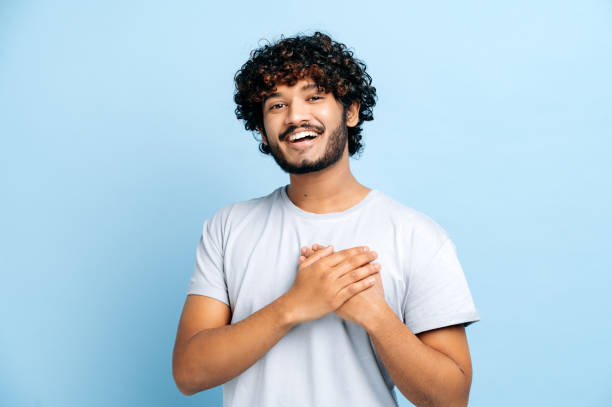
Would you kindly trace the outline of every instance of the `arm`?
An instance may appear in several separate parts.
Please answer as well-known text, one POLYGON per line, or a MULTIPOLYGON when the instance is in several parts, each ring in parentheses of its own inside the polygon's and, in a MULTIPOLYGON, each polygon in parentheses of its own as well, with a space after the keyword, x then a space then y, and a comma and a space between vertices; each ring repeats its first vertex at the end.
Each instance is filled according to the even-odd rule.
POLYGON ((195 295, 188 295, 179 324, 173 355, 173 375, 178 388, 184 395, 190 395, 219 385, 237 376, 257 361, 295 325, 289 318, 285 298, 281 297, 238 323, 230 325, 230 308, 224 303, 210 297, 195 295))
MULTIPOLYGON (((384 299, 384 292, 379 274, 375 285, 350 299, 335 311, 340 317, 358 323, 368 332, 376 349, 396 386, 405 397, 417 406, 467 406, 472 374, 471 361, 464 326, 455 325, 423 332, 416 335, 396 316, 384 299)), ((304 247, 299 262, 304 261, 319 251, 323 246, 315 244, 312 249, 304 247)))
POLYGON ((295 325, 321 317, 335 310, 350 298, 375 284, 367 278, 378 271, 367 264, 375 258, 375 252, 364 251, 362 247, 348 249, 329 255, 333 248, 323 250, 301 263, 294 283, 290 290, 273 302, 237 323, 230 325, 230 309, 225 303, 209 297, 197 295, 188 295, 179 324, 173 356, 173 375, 178 388, 186 396, 224 383, 242 373, 257 361, 295 325))
POLYGON ((403 395, 417 406, 467 406, 472 376, 471 361, 464 326, 455 325, 423 332, 416 335, 387 307, 379 312, 377 318, 364 327, 371 337, 376 349, 395 384, 403 395))

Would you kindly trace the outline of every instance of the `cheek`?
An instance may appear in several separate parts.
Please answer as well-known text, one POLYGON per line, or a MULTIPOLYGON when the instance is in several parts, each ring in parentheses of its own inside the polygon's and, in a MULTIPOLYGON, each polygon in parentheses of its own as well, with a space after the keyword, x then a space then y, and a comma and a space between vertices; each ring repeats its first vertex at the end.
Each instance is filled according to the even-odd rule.
POLYGON ((264 118, 263 122, 263 126, 266 135, 269 139, 272 138, 272 139, 277 138, 279 131, 278 125, 276 124, 275 120, 266 119, 264 118))
POLYGON ((339 106, 335 106, 329 105, 331 106, 326 106, 321 108, 318 112, 317 117, 321 123, 325 125, 326 129, 332 129, 336 127, 342 120, 342 110, 337 107, 339 106))
POLYGON ((330 107, 325 107, 320 110, 317 115, 319 119, 320 120, 324 123, 328 124, 334 120, 335 115, 333 111, 330 107))

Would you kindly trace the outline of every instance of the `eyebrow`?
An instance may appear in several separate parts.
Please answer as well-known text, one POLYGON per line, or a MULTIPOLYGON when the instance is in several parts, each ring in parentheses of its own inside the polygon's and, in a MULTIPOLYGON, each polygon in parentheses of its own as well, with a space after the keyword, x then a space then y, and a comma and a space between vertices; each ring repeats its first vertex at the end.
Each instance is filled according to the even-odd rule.
MULTIPOLYGON (((307 84, 302 87, 302 90, 308 90, 313 88, 317 88, 320 86, 315 83, 309 83, 311 84, 307 84)), ((268 95, 264 98, 263 103, 264 103, 269 99, 275 97, 281 96, 281 93, 277 92, 275 92, 268 95)))

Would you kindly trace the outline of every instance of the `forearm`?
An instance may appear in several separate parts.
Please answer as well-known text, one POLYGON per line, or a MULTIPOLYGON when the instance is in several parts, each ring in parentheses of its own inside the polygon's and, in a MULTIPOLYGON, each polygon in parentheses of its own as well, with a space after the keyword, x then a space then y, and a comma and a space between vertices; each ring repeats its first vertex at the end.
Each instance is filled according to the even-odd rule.
POLYGON ((282 296, 273 302, 244 319, 234 324, 201 331, 186 341, 179 354, 175 355, 177 370, 175 375, 181 391, 185 394, 193 394, 216 386, 225 383, 243 372, 258 360, 287 333, 296 323, 291 318, 286 298, 282 296))
POLYGON ((417 406, 467 406, 470 384, 468 379, 456 363, 446 355, 424 344, 393 312, 390 308, 385 308, 376 320, 369 323, 366 328, 382 361, 398 389, 405 397, 417 406))

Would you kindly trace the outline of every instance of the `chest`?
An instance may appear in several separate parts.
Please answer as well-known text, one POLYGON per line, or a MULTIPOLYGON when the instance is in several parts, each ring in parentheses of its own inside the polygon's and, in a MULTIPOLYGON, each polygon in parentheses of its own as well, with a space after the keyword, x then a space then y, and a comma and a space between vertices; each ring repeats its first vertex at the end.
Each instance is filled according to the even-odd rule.
POLYGON ((407 288, 405 251, 393 228, 382 228, 363 221, 312 224, 298 223, 272 224, 268 223, 254 224, 238 233, 234 233, 228 239, 224 257, 224 268, 232 312, 232 323, 238 322, 272 302, 290 289, 294 281, 299 265, 298 261, 301 246, 311 246, 315 243, 324 245, 333 244, 336 251, 360 245, 366 245, 379 254, 375 261, 381 264, 380 273, 387 303, 401 319, 401 311, 407 288))

